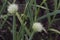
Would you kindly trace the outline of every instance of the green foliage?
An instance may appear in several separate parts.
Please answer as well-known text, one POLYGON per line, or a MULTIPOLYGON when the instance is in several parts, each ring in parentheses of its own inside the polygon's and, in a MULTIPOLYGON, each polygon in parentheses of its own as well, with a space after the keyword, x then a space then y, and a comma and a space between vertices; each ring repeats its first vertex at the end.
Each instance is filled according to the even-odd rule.
MULTIPOLYGON (((28 35, 27 39, 32 40, 34 33, 34 31, 32 29, 32 25, 34 22, 38 22, 39 20, 47 18, 48 19, 47 23, 48 21, 48 30, 50 31, 54 31, 56 33, 60 34, 60 31, 53 29, 51 28, 50 30, 50 27, 52 23, 58 20, 60 20, 60 18, 58 19, 55 18, 57 14, 60 14, 60 9, 59 11, 60 5, 60 0, 58 4, 57 3, 58 0, 54 0, 54 6, 55 4, 54 8, 55 7, 53 12, 49 12, 50 8, 49 10, 48 6, 46 2, 48 0, 43 0, 41 4, 39 5, 37 5, 36 0, 25 0, 26 3, 25 6, 24 12, 20 14, 19 12, 16 12, 16 14, 12 15, 8 13, 6 15, 2 15, 2 13, 6 6, 5 7, 6 3, 11 4, 7 1, 9 0, 3 0, 3 4, 1 8, 0 9, 0 18, 4 20, 1 24, 0 22, 0 29, 2 29, 5 23, 9 17, 9 16, 13 16, 13 25, 11 31, 12 29, 13 39, 14 40, 24 40, 24 36, 27 35, 28 35), (39 8, 45 9, 47 13, 44 15, 40 17, 38 17, 39 12, 41 9, 39 8), (17 29, 16 24, 16 19, 17 21, 16 16, 21 24, 19 27, 20 27, 18 32, 15 30, 17 29), (25 18, 26 20, 29 19, 30 21, 29 30, 26 25, 25 18), (25 14, 24 15, 22 19, 21 14, 25 14), (51 16, 53 16, 53 19, 51 21, 51 16), (41 6, 44 4, 46 6, 41 6), (32 8, 33 6, 33 10, 32 8), (23 18, 24 18, 24 19, 23 20, 23 18), (25 35, 25 33, 26 33, 26 34, 25 35), (29 37, 29 38, 28 39, 28 37, 29 37)), ((14 4, 16 0, 13 0, 13 2, 14 4)))

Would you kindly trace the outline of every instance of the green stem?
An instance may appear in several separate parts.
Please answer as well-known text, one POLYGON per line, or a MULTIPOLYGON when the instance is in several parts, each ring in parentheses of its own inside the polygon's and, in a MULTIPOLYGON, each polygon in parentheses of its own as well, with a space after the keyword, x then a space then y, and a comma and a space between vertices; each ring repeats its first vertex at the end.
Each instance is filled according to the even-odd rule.
MULTIPOLYGON (((4 19, 4 21, 2 22, 2 24, 0 25, 0 30, 4 25, 7 20, 9 15, 2 16, 2 19, 4 19), (5 17, 5 16, 7 16, 5 17)), ((9 13, 6 13, 9 14, 9 13)))
MULTIPOLYGON (((21 24, 21 26, 19 31, 20 36, 19 39, 21 39, 24 40, 24 32, 26 31, 28 33, 29 31, 27 31, 28 29, 26 28, 26 26, 24 25, 24 20, 22 20, 21 16, 18 14, 18 12, 16 13, 16 15, 19 20, 21 24), (24 31, 24 30, 26 30, 24 31)), ((29 35, 30 35, 30 34, 29 35)))
MULTIPOLYGON (((48 14, 49 12, 49 10, 46 10, 46 11, 48 15, 47 16, 48 22, 48 29, 51 25, 50 26, 51 21, 51 18, 49 14, 48 14)), ((47 2, 46 4, 45 2, 46 8, 48 8, 47 2)))
POLYGON ((0 17, 3 10, 6 6, 7 0, 5 0, 5 1, 0 11, 0 17))
POLYGON ((17 0, 13 0, 13 3, 17 2, 15 1, 17 0))
MULTIPOLYGON (((35 21, 36 21, 38 13, 39 13, 40 9, 39 7, 35 13, 35 21)), ((45 0, 46 1, 42 0, 44 1, 39 5, 41 6, 47 1, 45 0)))
MULTIPOLYGON (((57 0, 54 0, 55 6, 55 7, 54 11, 58 9, 57 6, 57 0)), ((52 20, 52 21, 55 20, 56 14, 55 12, 52 20)))
POLYGON ((33 36, 34 36, 35 32, 33 31, 29 39, 30 40, 32 40, 33 36))
POLYGON ((16 18, 14 14, 13 16, 13 40, 17 40, 16 28, 16 18))

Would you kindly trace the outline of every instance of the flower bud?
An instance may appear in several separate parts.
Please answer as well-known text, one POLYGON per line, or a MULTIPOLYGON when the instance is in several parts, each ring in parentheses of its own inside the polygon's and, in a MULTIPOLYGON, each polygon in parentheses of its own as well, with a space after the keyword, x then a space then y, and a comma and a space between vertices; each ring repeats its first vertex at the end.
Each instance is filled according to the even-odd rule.
POLYGON ((16 13, 18 10, 18 5, 16 4, 10 4, 8 7, 7 11, 10 13, 16 13))
POLYGON ((41 23, 35 22, 37 23, 33 23, 32 29, 36 32, 41 32, 43 29, 46 33, 46 31, 41 23))

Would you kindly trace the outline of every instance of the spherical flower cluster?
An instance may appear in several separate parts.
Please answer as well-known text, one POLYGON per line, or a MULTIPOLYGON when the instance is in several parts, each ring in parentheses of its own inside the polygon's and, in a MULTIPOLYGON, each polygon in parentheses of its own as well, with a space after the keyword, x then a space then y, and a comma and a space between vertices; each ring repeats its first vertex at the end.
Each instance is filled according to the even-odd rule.
POLYGON ((18 10, 18 5, 16 4, 10 4, 8 7, 7 11, 10 13, 16 13, 18 10))
POLYGON ((34 23, 33 24, 32 29, 36 32, 41 32, 43 29, 45 32, 45 29, 44 29, 42 24, 38 22, 34 23))

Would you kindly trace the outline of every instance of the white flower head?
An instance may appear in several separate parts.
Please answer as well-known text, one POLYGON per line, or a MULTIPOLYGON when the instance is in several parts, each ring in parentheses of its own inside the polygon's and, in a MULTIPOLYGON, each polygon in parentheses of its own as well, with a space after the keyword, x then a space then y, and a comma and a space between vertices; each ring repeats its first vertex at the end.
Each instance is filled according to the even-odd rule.
POLYGON ((37 22, 35 23, 33 23, 32 29, 36 32, 41 32, 43 29, 46 33, 46 31, 41 23, 37 22))
POLYGON ((8 7, 7 11, 10 13, 16 13, 18 10, 18 5, 16 4, 10 4, 8 7))

